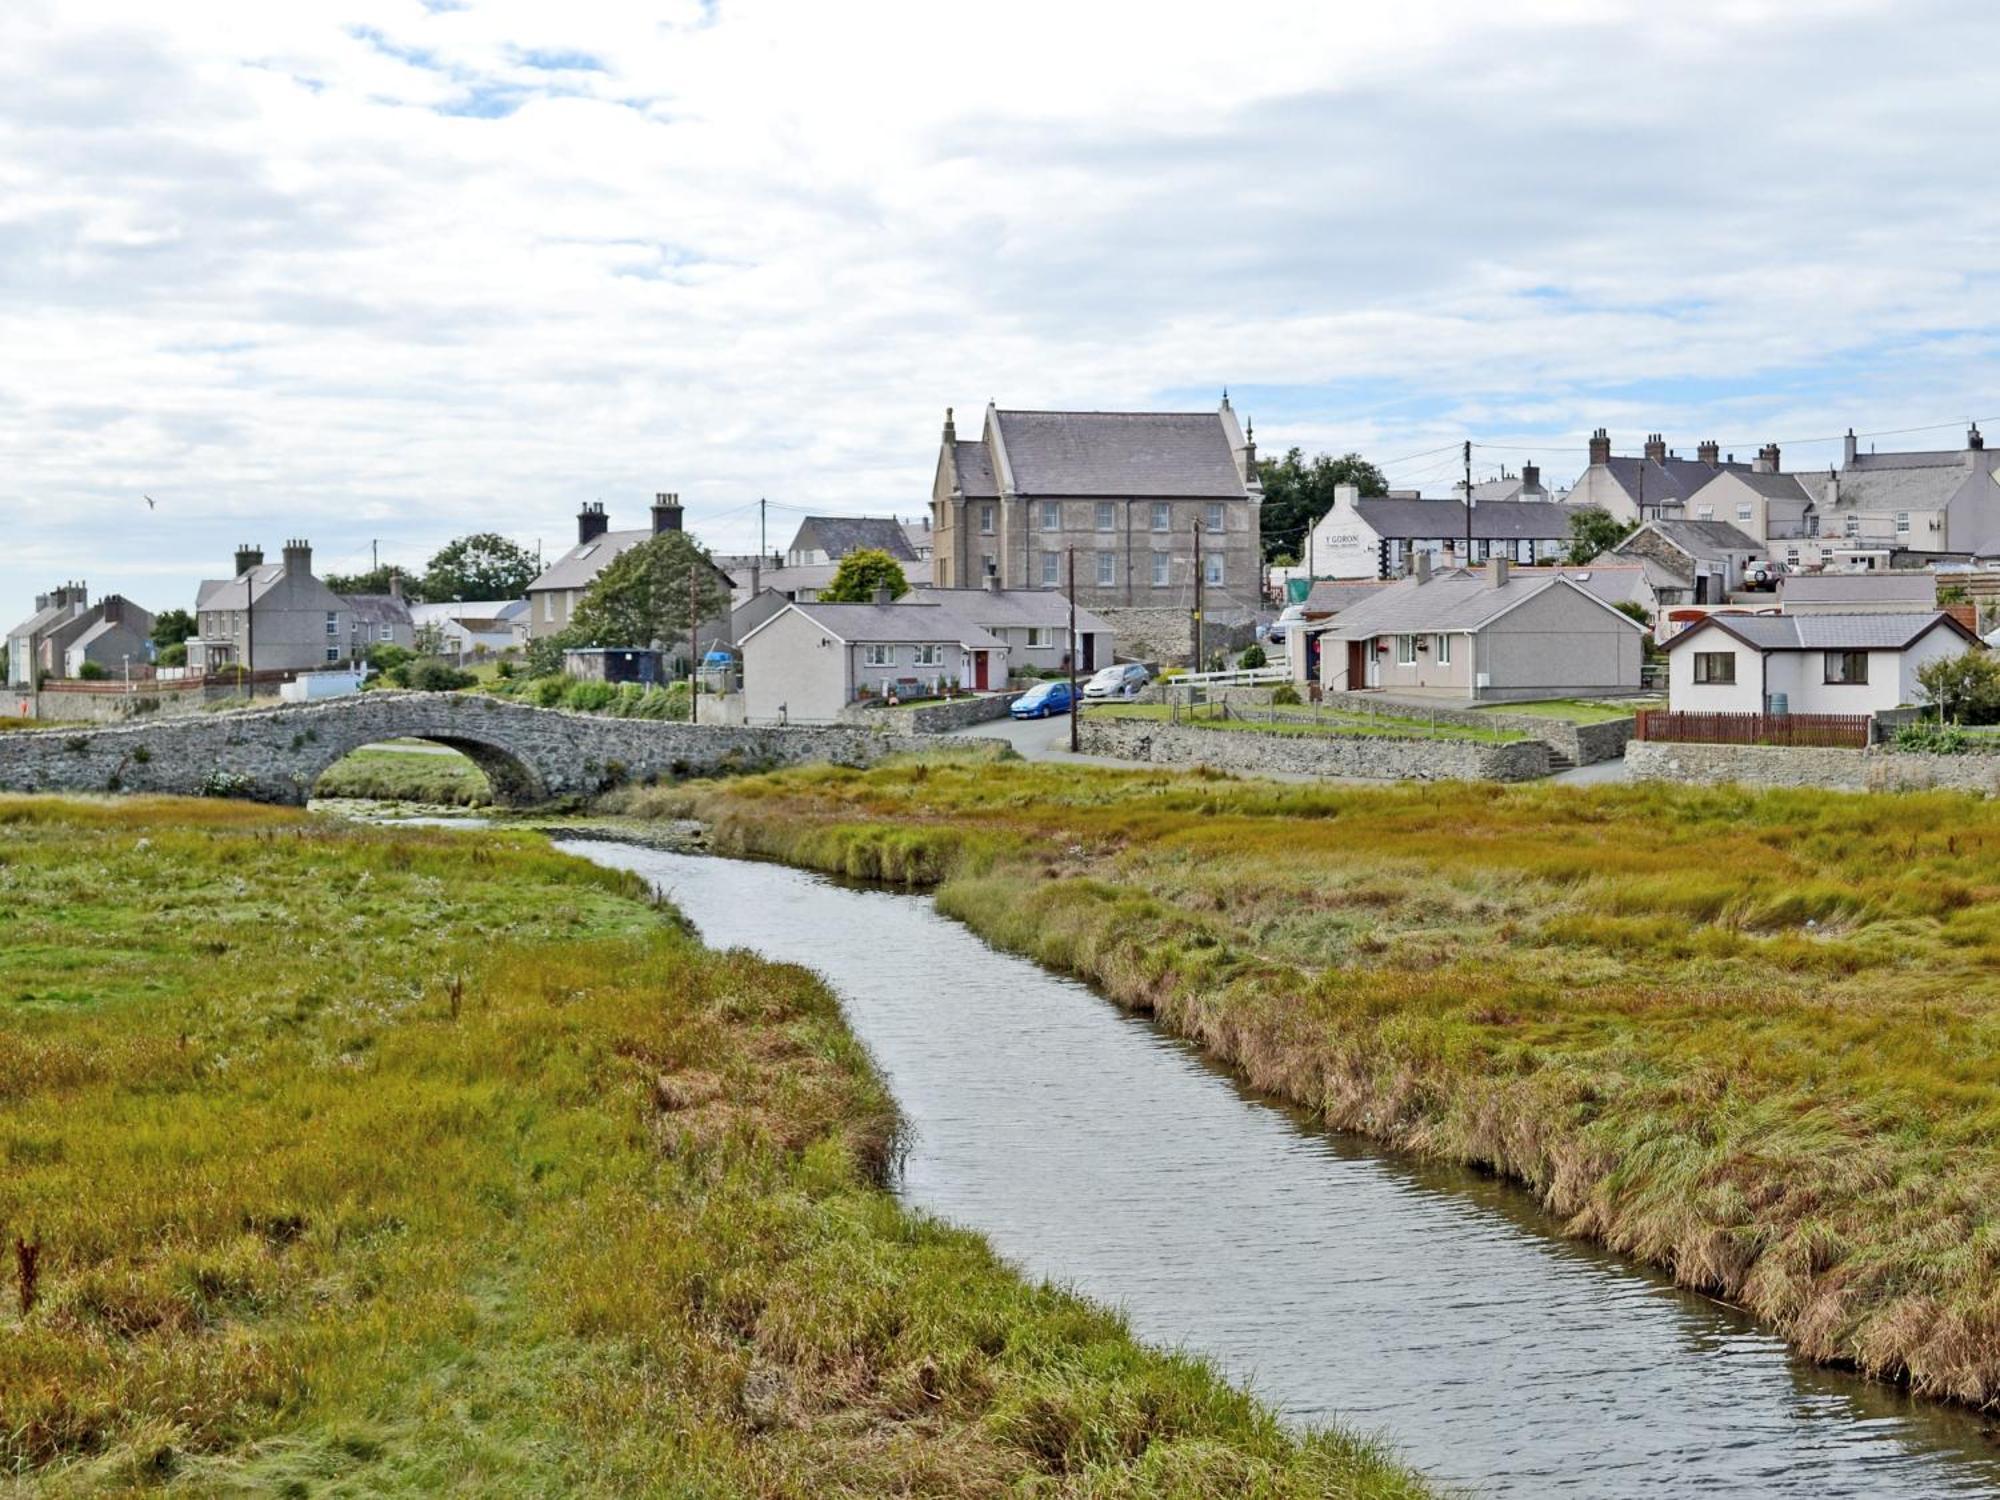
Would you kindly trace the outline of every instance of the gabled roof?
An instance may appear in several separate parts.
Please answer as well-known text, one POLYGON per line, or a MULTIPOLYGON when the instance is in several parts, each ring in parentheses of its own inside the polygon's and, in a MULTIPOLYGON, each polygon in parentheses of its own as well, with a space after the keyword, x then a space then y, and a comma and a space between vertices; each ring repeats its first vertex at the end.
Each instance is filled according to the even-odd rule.
POLYGON ((1558 573, 1511 569, 1506 584, 1495 586, 1486 570, 1438 573, 1425 582, 1414 577, 1403 579, 1360 601, 1317 628, 1330 635, 1351 639, 1390 634, 1472 632, 1551 589, 1567 589, 1586 599, 1628 627, 1642 631, 1644 627, 1584 587, 1558 573))
POLYGON ((37 611, 9 632, 9 638, 40 634, 55 625, 70 619, 85 611, 86 606, 65 604, 47 607, 37 611))
MULTIPOLYGON (((897 603, 935 604, 952 611, 990 631, 997 628, 1048 627, 1066 630, 1070 611, 1065 594, 1051 589, 945 589, 923 588, 913 590, 897 603)), ((1076 610, 1077 629, 1082 633, 1100 633, 1112 629, 1102 618, 1080 606, 1076 610)))
MULTIPOLYGON (((1372 498, 1359 500, 1354 508, 1364 522, 1381 537, 1400 540, 1464 538, 1466 531, 1466 508, 1459 499, 1402 499, 1372 498)), ((1587 507, 1540 501, 1491 501, 1472 506, 1471 533, 1475 540, 1561 540, 1570 536, 1571 518, 1587 507)))
POLYGON ((844 644, 925 644, 951 642, 976 650, 1006 650, 1006 644, 954 611, 933 604, 803 603, 791 603, 746 633, 739 644, 744 644, 788 613, 801 615, 844 644))
POLYGON ((412 611, 406 600, 386 594, 360 594, 339 596, 348 608, 354 623, 369 625, 405 625, 413 623, 412 611))
POLYGON ((956 440, 954 447, 956 468, 960 492, 968 498, 997 498, 999 493, 988 452, 982 440, 956 440))
POLYGON ((1393 586, 1391 582, 1372 580, 1322 580, 1313 581, 1304 605, 1308 612, 1337 613, 1348 609, 1382 589, 1393 586))
POLYGON ((258 565, 233 579, 203 581, 198 588, 197 610, 214 609, 242 609, 247 601, 253 602, 262 598, 287 576, 284 563, 258 565), (249 582, 246 595, 246 578, 249 582))
POLYGON ((1247 493, 1224 422, 1218 412, 1178 413, 995 411, 992 415, 999 428, 1016 494, 1033 496, 1245 499, 1247 493))
POLYGON ((915 561, 917 555, 903 531, 902 523, 894 518, 831 516, 809 516, 802 521, 787 551, 823 551, 835 562, 856 550, 879 550, 900 561, 915 561))
POLYGON ((1649 532, 1658 535, 1689 556, 1704 561, 1721 561, 1730 553, 1743 552, 1754 554, 1767 550, 1765 546, 1727 522, 1712 520, 1658 519, 1646 522, 1612 551, 1623 553, 1634 537, 1649 532))
POLYGON ((578 544, 562 555, 528 586, 528 592, 561 589, 565 590, 586 588, 613 561, 624 552, 652 538, 654 533, 650 528, 606 532, 588 542, 578 544))
POLYGON ((1709 628, 1720 629, 1760 651, 1905 649, 1937 627, 1947 628, 1974 643, 1978 637, 1951 614, 1936 610, 1907 612, 1818 613, 1801 615, 1746 615, 1712 614, 1685 629, 1664 644, 1670 652, 1709 628))
POLYGON ((1649 459, 1639 455, 1613 455, 1601 468, 1606 475, 1636 503, 1642 499, 1647 507, 1684 501, 1721 473, 1747 474, 1753 471, 1751 465, 1733 461, 1710 465, 1701 461, 1670 456, 1662 460, 1649 459))

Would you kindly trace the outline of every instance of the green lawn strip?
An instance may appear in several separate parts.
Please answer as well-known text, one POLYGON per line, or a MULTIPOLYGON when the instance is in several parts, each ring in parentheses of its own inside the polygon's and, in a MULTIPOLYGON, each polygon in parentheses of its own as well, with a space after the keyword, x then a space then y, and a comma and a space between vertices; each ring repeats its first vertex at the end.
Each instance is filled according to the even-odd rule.
POLYGON ((825 987, 804 970, 702 949, 636 880, 559 854, 533 835, 365 828, 239 804, 151 799, 115 804, 0 798, 0 923, 30 952, 80 951, 78 1004, 0 1006, 0 1226, 41 1252, 34 1305, 24 1315, 10 1264, 0 1315, 0 1466, 23 1494, 88 1494, 176 1483, 197 1493, 829 1495, 1161 1494, 1419 1496, 1418 1481, 1341 1433, 1296 1436, 1197 1361, 1136 1345, 1117 1316, 1008 1271, 977 1238, 904 1211, 882 1187, 898 1126, 893 1104, 825 987))
POLYGON ((322 798, 352 798, 419 803, 443 806, 484 806, 491 802, 491 787, 485 774, 461 753, 437 754, 417 750, 367 746, 350 754, 323 773, 312 794, 322 798))
MULTIPOLYGON (((1162 722, 1175 722, 1195 728, 1297 735, 1330 735, 1346 737, 1385 737, 1463 740, 1484 743, 1511 743, 1531 738, 1523 731, 1442 724, 1416 717, 1351 714, 1323 710, 1317 719, 1290 717, 1271 719, 1260 717, 1262 711, 1256 705, 1232 710, 1227 718, 1207 706, 1192 715, 1183 707, 1172 720, 1168 704, 1110 704, 1087 707, 1087 714, 1162 722)), ((1278 711, 1287 715, 1311 714, 1311 709, 1291 708, 1278 711)))
POLYGON ((1948 793, 1873 796, 1636 786, 1520 788, 1457 782, 1380 788, 1259 785, 1199 774, 1030 765, 789 771, 678 795, 672 812, 706 816, 718 847, 873 879, 938 886, 940 905, 995 942, 1082 977, 1337 1125, 1519 1178, 1571 1227, 1752 1310, 1809 1356, 1907 1382, 1920 1393, 1982 1405, 2000 1398, 2000 854, 2000 804, 1948 793))
POLYGON ((1633 717, 1639 706, 1664 706, 1663 701, 1653 701, 1646 705, 1587 699, 1555 699, 1473 705, 1477 709, 1498 714, 1517 714, 1558 719, 1580 724, 1595 724, 1633 717))

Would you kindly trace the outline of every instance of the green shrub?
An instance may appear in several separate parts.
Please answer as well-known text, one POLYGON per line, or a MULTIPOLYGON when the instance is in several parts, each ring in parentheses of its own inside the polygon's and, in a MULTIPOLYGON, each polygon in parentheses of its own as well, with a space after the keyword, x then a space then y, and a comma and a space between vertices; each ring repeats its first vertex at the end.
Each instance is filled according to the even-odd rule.
POLYGON ((156 664, 161 667, 168 667, 172 668, 185 667, 187 660, 187 648, 183 641, 166 647, 158 651, 156 664))
POLYGON ((516 678, 518 669, 515 663, 511 660, 503 658, 497 662, 495 670, 496 678, 501 681, 510 681, 516 678))
POLYGON ((1302 702, 1300 694, 1292 684, 1286 683, 1274 689, 1271 700, 1274 706, 1300 706, 1302 702))
POLYGON ((1899 727, 1893 744, 1898 751, 1932 754, 1965 754, 1971 749, 1970 738, 1959 728, 1930 721, 1922 721, 1899 727))
POLYGON ((563 706, 572 710, 586 712, 603 712, 612 701, 615 691, 611 684, 600 681, 578 679, 570 682, 563 696, 563 706))
POLYGON ((545 708, 554 708, 562 705, 570 683, 568 679, 559 675, 540 676, 532 680, 525 695, 537 706, 545 708))
POLYGON ((101 681, 107 679, 109 674, 106 668, 100 663, 93 661, 87 660, 82 663, 78 673, 79 679, 87 681, 101 681))
POLYGON ((1262 644, 1253 643, 1245 649, 1238 658, 1238 668, 1245 670, 1253 670, 1266 667, 1268 659, 1262 644))
POLYGON ((477 681, 475 674, 457 669, 442 661, 434 660, 422 660, 404 668, 406 685, 420 691, 457 691, 474 685, 477 681))
POLYGON ((415 653, 409 649, 393 644, 375 644, 368 649, 365 659, 368 664, 385 675, 409 665, 415 658, 415 653))

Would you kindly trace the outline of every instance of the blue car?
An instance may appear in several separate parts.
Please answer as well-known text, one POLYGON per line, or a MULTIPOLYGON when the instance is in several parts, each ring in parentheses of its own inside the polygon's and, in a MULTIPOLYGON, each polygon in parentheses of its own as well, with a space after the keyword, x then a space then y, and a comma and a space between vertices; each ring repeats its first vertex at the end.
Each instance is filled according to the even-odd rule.
POLYGON ((1014 719, 1038 719, 1069 713, 1071 706, 1071 690, 1067 681, 1052 680, 1042 682, 1015 700, 1009 710, 1014 719))

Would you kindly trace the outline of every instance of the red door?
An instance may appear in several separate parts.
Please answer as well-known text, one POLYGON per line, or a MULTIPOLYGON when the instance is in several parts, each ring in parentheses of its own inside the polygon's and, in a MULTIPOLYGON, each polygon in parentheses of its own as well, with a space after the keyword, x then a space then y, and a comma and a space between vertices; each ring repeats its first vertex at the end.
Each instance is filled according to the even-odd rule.
POLYGON ((1366 687, 1366 642, 1359 640, 1353 640, 1348 643, 1347 689, 1351 691, 1366 687))
POLYGON ((983 650, 973 652, 974 660, 975 690, 982 691, 988 689, 988 663, 989 653, 983 650))

